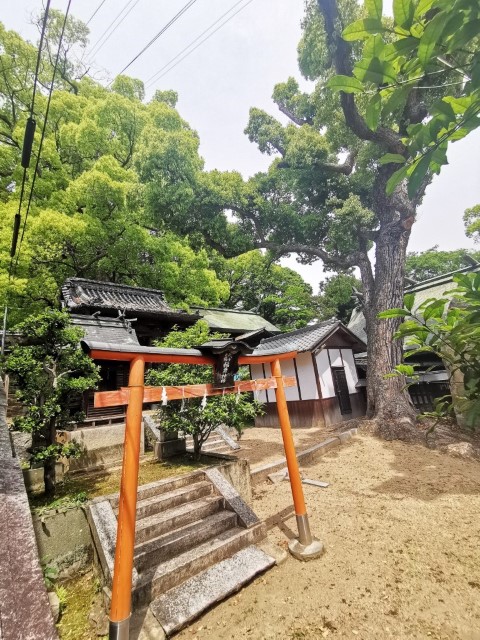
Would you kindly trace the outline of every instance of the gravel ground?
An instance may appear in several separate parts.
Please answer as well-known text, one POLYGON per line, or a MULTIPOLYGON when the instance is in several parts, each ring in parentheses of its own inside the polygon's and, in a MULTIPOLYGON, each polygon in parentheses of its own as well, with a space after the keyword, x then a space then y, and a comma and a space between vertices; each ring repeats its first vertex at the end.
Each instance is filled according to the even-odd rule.
MULTIPOLYGON (((295 640, 325 638, 340 638, 372 640, 399 639, 480 640, 480 464, 475 461, 458 459, 417 445, 381 441, 369 435, 361 435, 304 469, 309 478, 330 482, 327 490, 305 485, 305 494, 313 533, 326 544, 324 557, 308 563, 302 563, 291 558, 262 576, 235 596, 219 605, 177 636, 177 640, 236 639, 295 640)), ((296 531, 288 481, 275 485, 265 483, 255 488, 254 510, 268 522, 270 540, 284 548, 296 531)), ((312 435, 309 430, 297 430, 294 437, 307 445, 312 435)), ((253 430, 245 434, 245 440, 256 450, 253 430)), ((276 430, 262 430, 264 440, 277 434, 276 430)))

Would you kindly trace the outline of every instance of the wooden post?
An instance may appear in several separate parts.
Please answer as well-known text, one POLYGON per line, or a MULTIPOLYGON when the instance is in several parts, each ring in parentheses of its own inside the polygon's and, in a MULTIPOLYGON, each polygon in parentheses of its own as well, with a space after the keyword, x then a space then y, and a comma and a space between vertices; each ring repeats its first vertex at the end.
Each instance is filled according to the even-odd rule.
POLYGON ((298 540, 294 539, 289 544, 290 553, 301 560, 309 560, 320 556, 324 550, 322 543, 312 537, 305 502, 301 478, 292 433, 282 375, 280 361, 277 359, 272 362, 272 373, 277 383, 275 391, 278 415, 280 423, 289 476, 295 511, 299 536, 298 540))
POLYGON ((144 386, 144 375, 145 363, 142 356, 137 356, 130 362, 129 385, 129 402, 127 410, 121 483, 114 568, 110 617, 109 636, 110 640, 128 640, 131 609, 132 578, 134 550, 140 445, 141 427, 144 386))

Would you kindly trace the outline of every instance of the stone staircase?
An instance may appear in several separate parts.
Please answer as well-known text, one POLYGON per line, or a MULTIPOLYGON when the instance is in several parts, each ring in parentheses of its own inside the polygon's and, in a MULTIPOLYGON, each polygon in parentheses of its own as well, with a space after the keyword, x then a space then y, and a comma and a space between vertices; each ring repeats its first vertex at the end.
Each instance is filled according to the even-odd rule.
MULTIPOLYGON (((232 452, 241 448, 239 444, 231 437, 229 431, 226 427, 213 430, 205 442, 202 447, 202 453, 209 454, 207 453, 231 454, 232 452)), ((193 439, 191 435, 186 435, 185 439, 186 441, 186 447, 187 451, 192 452, 194 447, 193 443, 193 439)))
MULTIPOLYGON (((132 606, 134 610, 147 605, 167 635, 176 632, 214 603, 235 592, 259 573, 273 566, 275 560, 253 545, 265 537, 265 526, 217 469, 212 468, 182 476, 141 486, 138 491, 136 535, 132 589, 132 606)), ((112 584, 119 494, 93 500, 88 507, 88 516, 101 566, 108 586, 112 584)))

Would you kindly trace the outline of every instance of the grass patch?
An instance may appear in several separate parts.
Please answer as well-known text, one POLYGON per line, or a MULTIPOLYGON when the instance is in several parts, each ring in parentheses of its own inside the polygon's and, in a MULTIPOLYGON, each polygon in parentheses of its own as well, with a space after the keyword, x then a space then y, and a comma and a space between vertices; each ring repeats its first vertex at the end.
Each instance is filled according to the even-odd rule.
MULTIPOLYGON (((118 492, 120 488, 121 467, 110 472, 101 472, 71 476, 67 476, 63 482, 57 486, 56 495, 52 498, 48 498, 43 494, 31 494, 29 498, 32 511, 38 515, 53 510, 59 511, 76 507, 93 498, 118 492)), ((206 465, 201 462, 195 462, 189 455, 179 456, 163 462, 153 459, 142 462, 139 469, 139 486, 148 483, 191 472, 206 465)))
POLYGON ((91 627, 88 618, 94 600, 100 590, 100 586, 98 581, 94 576, 93 572, 89 572, 73 580, 62 584, 62 588, 64 591, 64 608, 61 619, 57 625, 58 632, 61 640, 94 640, 102 637, 97 635, 91 627))

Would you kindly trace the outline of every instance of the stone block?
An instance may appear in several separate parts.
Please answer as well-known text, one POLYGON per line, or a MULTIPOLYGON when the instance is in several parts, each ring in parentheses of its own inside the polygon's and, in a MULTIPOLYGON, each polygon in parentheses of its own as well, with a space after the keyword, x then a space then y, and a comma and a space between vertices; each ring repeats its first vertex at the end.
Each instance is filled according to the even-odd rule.
POLYGON ((85 513, 82 508, 78 507, 59 512, 53 512, 42 515, 42 517, 34 516, 33 523, 40 557, 48 559, 48 564, 54 564, 58 569, 61 576, 68 572, 69 568, 73 565, 79 569, 88 565, 91 560, 93 552, 93 541, 85 513))
POLYGON ((176 438, 178 439, 173 439, 161 441, 154 442, 154 455, 160 462, 171 457, 184 454, 186 451, 186 444, 185 439, 181 438, 176 438))
MULTIPOLYGON (((28 492, 42 491, 44 488, 44 471, 42 466, 37 468, 27 469, 22 469, 25 486, 28 492)), ((64 467, 62 463, 58 462, 55 467, 56 480, 57 484, 63 482, 64 478, 64 467)))

